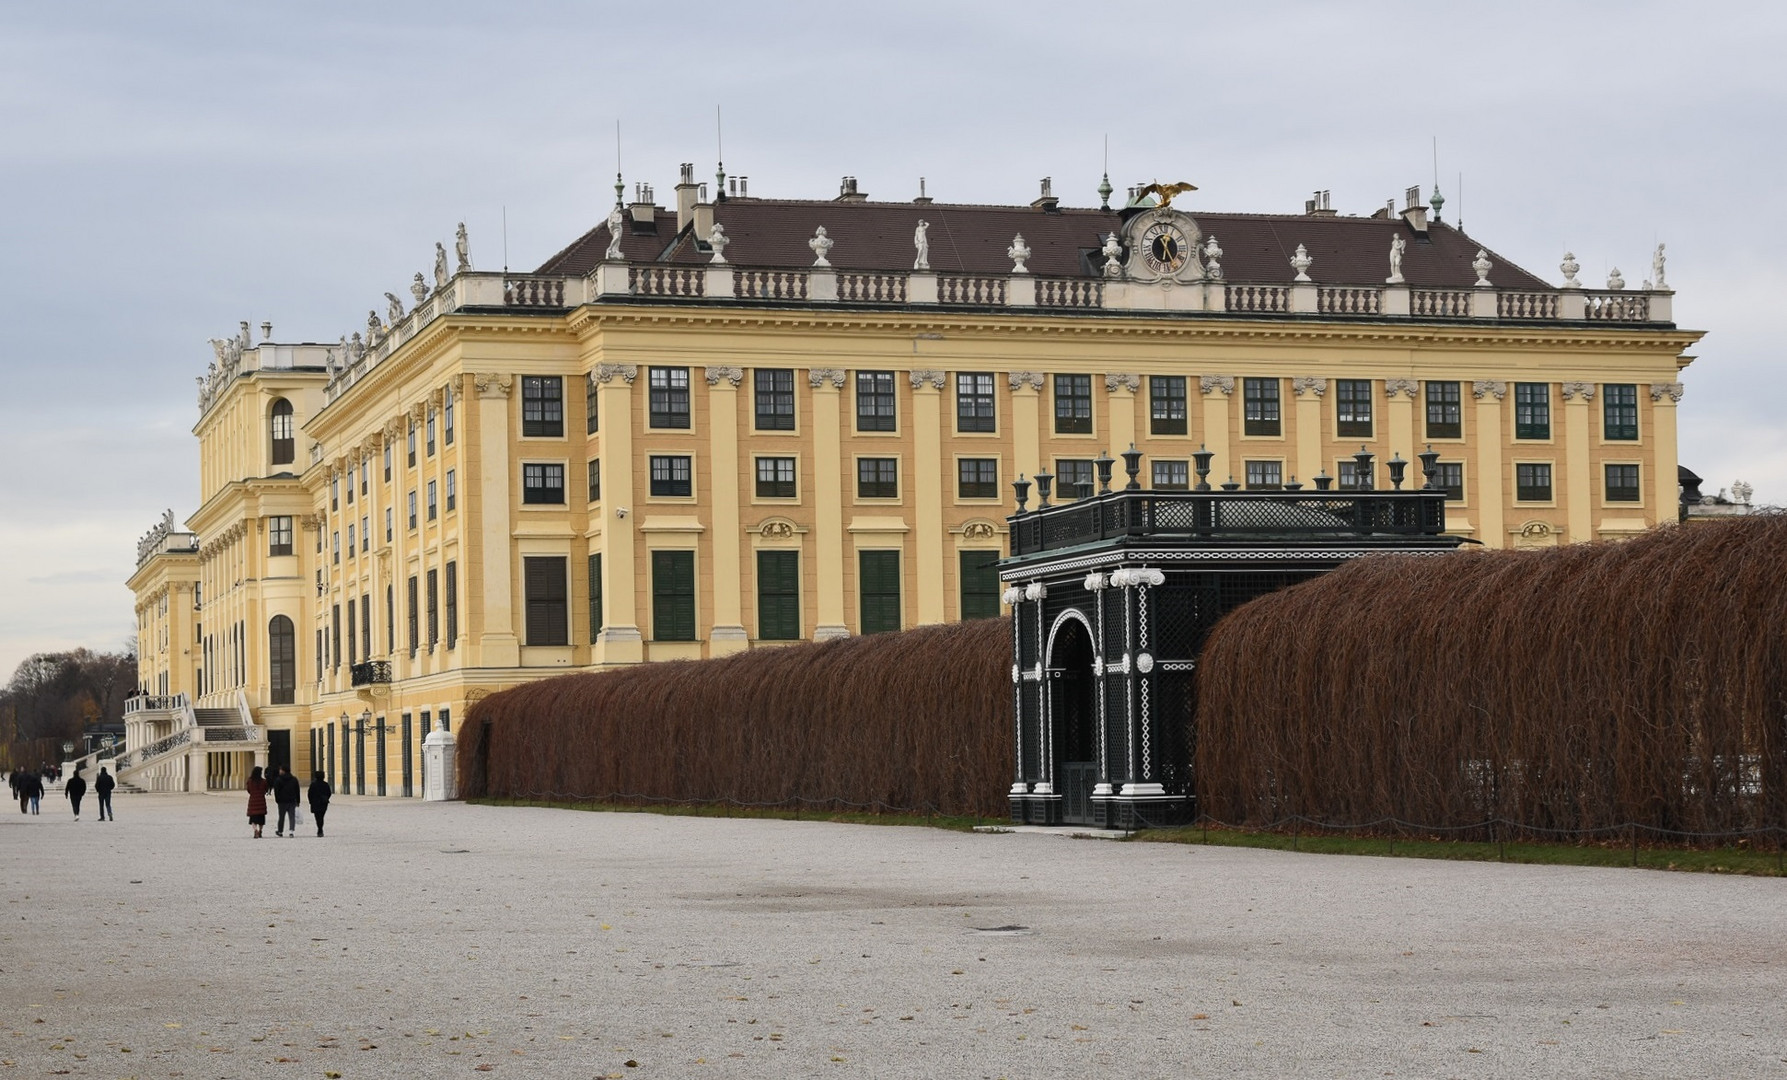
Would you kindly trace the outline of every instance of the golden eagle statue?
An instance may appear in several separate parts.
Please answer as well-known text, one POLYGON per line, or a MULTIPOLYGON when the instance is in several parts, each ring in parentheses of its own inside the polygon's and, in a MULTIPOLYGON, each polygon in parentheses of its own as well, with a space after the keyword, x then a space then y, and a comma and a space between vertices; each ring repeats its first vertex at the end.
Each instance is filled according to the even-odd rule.
POLYGON ((1152 193, 1158 197, 1158 208, 1164 209, 1170 206, 1173 198, 1182 193, 1198 190, 1195 185, 1185 182, 1162 184, 1157 181, 1139 190, 1137 194, 1137 199, 1152 193))

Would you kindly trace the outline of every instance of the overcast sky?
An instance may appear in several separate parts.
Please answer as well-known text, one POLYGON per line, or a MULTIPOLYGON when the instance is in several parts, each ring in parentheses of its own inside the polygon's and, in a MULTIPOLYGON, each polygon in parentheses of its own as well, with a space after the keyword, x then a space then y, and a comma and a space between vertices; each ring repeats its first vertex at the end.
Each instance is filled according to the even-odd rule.
POLYGON ((1716 489, 1745 478, 1761 502, 1787 503, 1786 387, 1774 338, 1787 291, 1781 186, 1787 8, 1776 4, 1068 4, 1047 2, 918 4, 492 3, 65 3, 0 6, 0 456, 0 680, 30 653, 80 646, 114 649, 131 636, 135 541, 168 506, 183 521, 197 506, 195 377, 212 357, 205 340, 269 319, 279 340, 333 341, 432 262, 433 245, 466 220, 477 266, 494 269, 506 261, 530 269, 602 218, 612 200, 618 119, 626 181, 653 181, 663 203, 684 160, 713 175, 716 105, 724 106, 725 164, 760 196, 830 198, 846 173, 875 198, 912 198, 921 174, 939 201, 1028 203, 1045 174, 1068 205, 1094 205, 1106 135, 1113 183, 1186 179, 1200 186, 1186 209, 1298 213, 1312 189, 1331 189, 1336 210, 1364 214, 1416 183, 1431 187, 1435 136, 1447 216, 1500 254, 1555 283, 1562 252, 1573 249, 1592 285, 1616 264, 1634 286, 1648 275, 1652 247, 1666 240, 1678 323, 1709 332, 1684 380, 1681 457, 1716 489))

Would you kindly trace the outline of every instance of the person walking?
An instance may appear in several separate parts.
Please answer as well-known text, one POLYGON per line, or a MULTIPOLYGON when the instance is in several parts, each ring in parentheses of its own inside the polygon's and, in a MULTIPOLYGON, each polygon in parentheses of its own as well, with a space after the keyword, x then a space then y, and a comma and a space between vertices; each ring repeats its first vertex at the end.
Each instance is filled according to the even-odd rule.
POLYGON ((115 785, 115 781, 108 771, 107 767, 101 766, 93 785, 93 789, 98 801, 99 821, 115 820, 112 810, 112 795, 115 785))
POLYGON ((76 766, 65 785, 65 796, 71 804, 75 821, 79 821, 81 804, 87 790, 87 781, 80 775, 80 767, 76 766))
POLYGON ((301 796, 301 790, 299 782, 286 765, 281 765, 273 785, 273 790, 277 807, 276 835, 285 835, 295 837, 297 812, 301 796))
POLYGON ((28 802, 31 814, 35 815, 40 813, 40 802, 44 792, 44 786, 42 777, 39 773, 33 772, 27 774, 23 782, 22 790, 24 801, 28 802))
POLYGON ((324 820, 333 792, 321 769, 313 772, 313 778, 308 788, 308 799, 310 810, 316 826, 316 835, 321 838, 324 834, 324 820))
POLYGON ((9 776, 9 784, 12 797, 20 802, 21 813, 28 813, 28 805, 29 801, 24 789, 24 774, 22 770, 14 769, 9 776))
POLYGON ((247 817, 253 829, 253 838, 261 838, 267 812, 267 796, 269 785, 260 766, 254 766, 246 783, 248 798, 247 817))

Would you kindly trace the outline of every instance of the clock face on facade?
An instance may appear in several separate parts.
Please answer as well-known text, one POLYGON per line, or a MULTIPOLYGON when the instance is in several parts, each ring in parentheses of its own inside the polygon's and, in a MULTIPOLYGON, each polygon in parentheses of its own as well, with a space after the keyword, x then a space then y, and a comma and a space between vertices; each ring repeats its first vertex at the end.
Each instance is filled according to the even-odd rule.
POLYGON ((1143 261, 1152 272, 1162 275, 1174 275, 1186 264, 1190 245, 1185 235, 1178 226, 1170 222, 1158 222, 1151 225, 1143 232, 1141 245, 1143 261))

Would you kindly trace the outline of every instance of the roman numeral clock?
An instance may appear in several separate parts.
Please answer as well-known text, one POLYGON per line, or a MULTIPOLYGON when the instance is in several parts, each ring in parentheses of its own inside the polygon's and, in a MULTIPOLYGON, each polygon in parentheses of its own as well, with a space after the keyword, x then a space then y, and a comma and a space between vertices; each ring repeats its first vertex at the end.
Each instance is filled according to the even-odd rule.
POLYGON ((1202 238, 1200 228, 1190 216, 1171 207, 1173 196, 1196 189, 1190 184, 1156 184, 1143 188, 1139 195, 1153 195, 1157 201, 1155 205, 1141 210, 1126 222, 1124 232, 1129 255, 1123 274, 1125 279, 1139 283, 1165 285, 1201 281, 1205 275, 1198 255, 1202 238))

